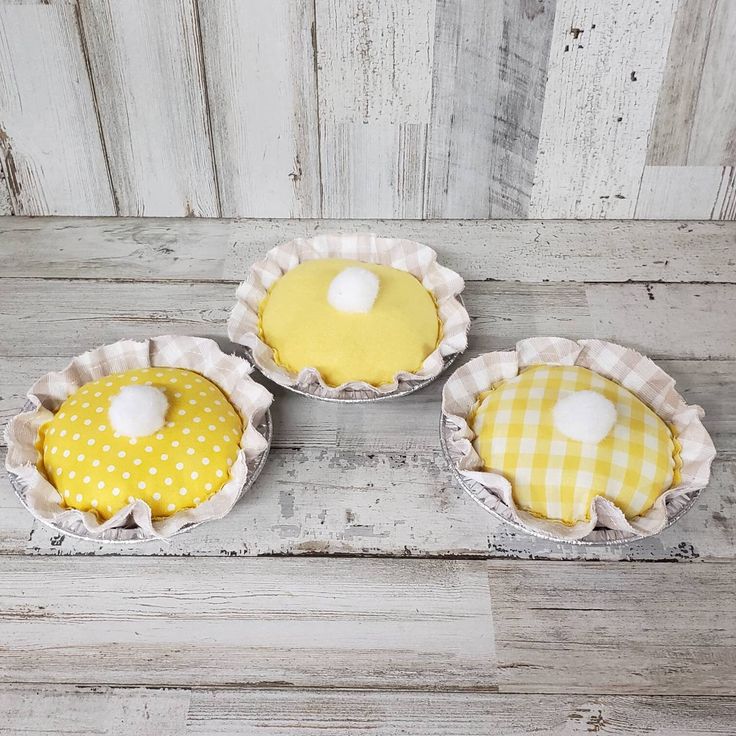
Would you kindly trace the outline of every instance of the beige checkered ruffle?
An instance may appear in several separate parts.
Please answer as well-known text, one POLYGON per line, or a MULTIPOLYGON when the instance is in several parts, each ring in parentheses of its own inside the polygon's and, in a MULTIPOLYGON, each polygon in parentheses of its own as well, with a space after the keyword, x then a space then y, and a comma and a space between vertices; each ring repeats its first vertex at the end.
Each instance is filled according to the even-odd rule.
POLYGON ((596 527, 622 532, 627 535, 649 536, 661 531, 687 495, 705 487, 709 480, 711 463, 715 455, 714 445, 701 420, 704 413, 701 407, 687 404, 675 388, 675 381, 649 359, 629 348, 599 340, 573 340, 551 337, 538 337, 519 341, 515 350, 488 353, 471 360, 452 374, 443 388, 442 412, 454 429, 447 440, 448 449, 457 469, 480 490, 475 499, 536 533, 564 540, 582 540, 588 538, 596 527), (590 520, 569 526, 558 521, 542 519, 515 507, 510 482, 500 474, 482 471, 482 462, 471 443, 475 436, 467 422, 467 416, 476 403, 478 394, 503 380, 515 377, 523 369, 536 364, 573 365, 585 367, 627 388, 674 428, 681 447, 681 483, 661 494, 647 514, 628 520, 619 507, 601 495, 591 501, 590 520))
POLYGON ((237 302, 228 320, 228 334, 231 340, 250 348, 255 363, 264 375, 280 385, 306 388, 316 383, 320 385, 320 395, 329 398, 341 398, 348 391, 362 391, 367 396, 391 393, 404 384, 436 377, 443 369, 443 358, 466 350, 470 319, 466 310, 457 298, 464 288, 464 281, 458 274, 437 263, 437 253, 429 247, 410 240, 377 237, 373 234, 358 234, 350 235, 324 234, 309 239, 299 238, 271 249, 262 260, 252 265, 247 278, 237 289, 237 302), (350 382, 338 387, 327 386, 316 368, 306 367, 296 376, 275 363, 272 349, 259 338, 259 305, 277 279, 304 261, 325 258, 344 258, 390 266, 413 274, 435 298, 443 331, 441 343, 425 360, 418 373, 399 372, 392 383, 376 387, 363 382, 350 382))
POLYGON ((220 518, 228 513, 238 499, 248 473, 247 462, 257 457, 267 449, 267 441, 256 429, 272 402, 272 394, 249 377, 252 366, 241 358, 224 354, 213 340, 202 338, 175 336, 161 336, 142 341, 124 340, 92 350, 77 357, 62 371, 46 374, 29 389, 28 398, 33 408, 15 416, 6 429, 7 447, 6 469, 18 477, 26 488, 25 502, 33 514, 42 521, 78 530, 81 535, 94 537, 108 530, 138 527, 146 538, 167 538, 189 524, 220 518), (163 519, 152 520, 150 507, 142 500, 135 501, 104 522, 100 522, 94 514, 64 507, 57 491, 35 467, 39 457, 35 444, 40 426, 50 419, 65 399, 83 385, 106 375, 144 367, 176 367, 195 371, 216 383, 247 422, 229 481, 215 494, 196 508, 184 510, 163 519))

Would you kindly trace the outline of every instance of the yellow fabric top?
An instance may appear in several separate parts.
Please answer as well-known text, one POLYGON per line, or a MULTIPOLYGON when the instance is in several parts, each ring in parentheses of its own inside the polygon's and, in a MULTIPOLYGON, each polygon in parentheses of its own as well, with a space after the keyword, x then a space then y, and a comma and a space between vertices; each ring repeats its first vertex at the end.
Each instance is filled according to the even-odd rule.
POLYGON ((132 370, 104 377, 86 384, 65 400, 53 418, 41 427, 38 442, 43 457, 39 468, 62 495, 62 503, 72 508, 95 512, 103 519, 109 518, 134 499, 142 499, 151 506, 154 518, 168 516, 182 509, 196 506, 218 491, 229 478, 229 469, 236 459, 243 430, 240 416, 217 386, 197 373, 185 369, 152 367, 132 370), (152 385, 163 390, 169 403, 165 424, 156 434, 135 438, 122 436, 112 430, 108 416, 111 398, 125 385, 152 385))
POLYGON ((468 421, 476 436, 473 443, 487 470, 501 474, 511 482, 514 501, 518 507, 540 517, 559 520, 569 524, 589 519, 590 502, 594 496, 601 495, 616 503, 629 518, 644 514, 662 492, 679 482, 679 446, 665 422, 631 392, 615 383, 581 366, 532 366, 481 395, 468 421), (552 411, 558 399, 574 391, 595 390, 614 404, 617 412, 616 425, 598 445, 569 439, 555 428, 552 411))
POLYGON ((392 382, 398 371, 417 372, 427 356, 436 348, 440 338, 440 326, 435 301, 419 280, 409 273, 387 266, 342 259, 321 259, 304 262, 281 277, 273 286, 260 305, 260 338, 273 349, 276 363, 296 374, 304 367, 316 367, 328 385, 337 386, 349 381, 363 381, 376 386, 392 382), (380 278, 380 288, 372 309, 366 313, 346 313, 334 309, 326 299, 330 283, 343 269, 353 266, 368 269, 380 278))

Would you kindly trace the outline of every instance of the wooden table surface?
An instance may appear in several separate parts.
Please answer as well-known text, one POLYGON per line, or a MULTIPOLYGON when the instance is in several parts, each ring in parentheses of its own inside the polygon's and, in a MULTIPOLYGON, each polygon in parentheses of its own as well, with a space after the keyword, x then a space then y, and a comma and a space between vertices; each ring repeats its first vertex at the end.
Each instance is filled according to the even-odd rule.
POLYGON ((0 417, 3 423, 21 408, 27 388, 44 372, 62 369, 71 356, 103 343, 168 333, 210 336, 230 350, 224 323, 248 264, 276 243, 315 232, 368 230, 418 239, 438 249, 443 262, 466 277, 465 301, 474 323, 466 359, 534 335, 605 338, 639 348, 675 377, 685 398, 706 408, 705 421, 718 450, 710 485, 687 516, 656 538, 622 547, 581 550, 520 534, 490 517, 454 486, 438 444, 441 380, 404 400, 338 407, 275 389, 273 448, 266 468, 252 490, 227 517, 161 544, 105 545, 73 540, 38 524, 20 505, 0 470, 0 733, 35 734, 371 734, 735 734, 736 722, 736 222, 370 222, 2 218, 0 222, 0 417))

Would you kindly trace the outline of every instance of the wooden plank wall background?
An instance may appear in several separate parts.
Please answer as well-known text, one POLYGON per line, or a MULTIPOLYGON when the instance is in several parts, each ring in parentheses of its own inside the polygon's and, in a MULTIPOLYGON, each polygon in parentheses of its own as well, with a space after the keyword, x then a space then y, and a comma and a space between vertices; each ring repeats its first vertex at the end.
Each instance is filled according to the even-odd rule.
POLYGON ((736 2, 729 0, 249 0, 0 0, 0 214, 332 218, 665 218, 736 219, 736 75, 733 71, 736 2))

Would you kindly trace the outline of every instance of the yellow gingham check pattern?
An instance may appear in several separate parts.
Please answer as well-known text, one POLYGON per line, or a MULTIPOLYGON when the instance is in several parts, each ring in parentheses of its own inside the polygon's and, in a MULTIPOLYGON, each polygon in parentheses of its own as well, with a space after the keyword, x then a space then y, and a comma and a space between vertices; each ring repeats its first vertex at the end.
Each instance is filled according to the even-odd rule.
POLYGON ((648 511, 659 495, 679 480, 678 446, 665 422, 627 389, 585 368, 578 366, 537 365, 522 371, 518 376, 503 381, 481 395, 468 420, 476 435, 473 444, 486 469, 504 475, 512 485, 514 500, 518 507, 538 516, 570 524, 589 519, 590 504, 594 496, 603 495, 620 507, 629 519, 648 511), (594 389, 614 403, 618 415, 617 422, 609 435, 596 445, 571 440, 554 428, 553 409, 558 400, 571 392, 594 389))

